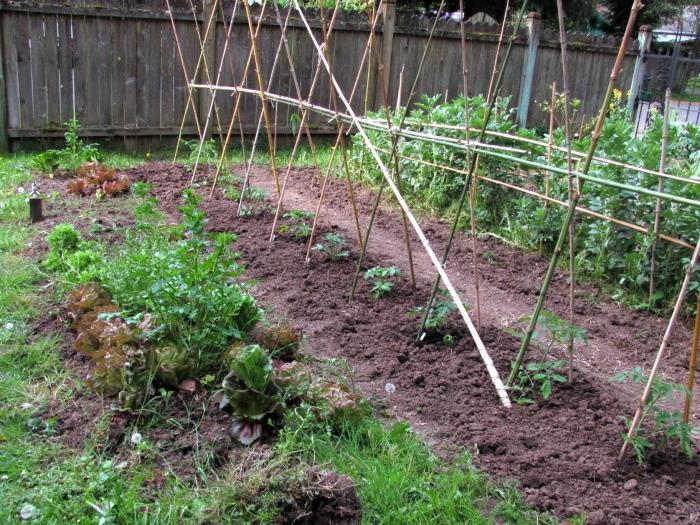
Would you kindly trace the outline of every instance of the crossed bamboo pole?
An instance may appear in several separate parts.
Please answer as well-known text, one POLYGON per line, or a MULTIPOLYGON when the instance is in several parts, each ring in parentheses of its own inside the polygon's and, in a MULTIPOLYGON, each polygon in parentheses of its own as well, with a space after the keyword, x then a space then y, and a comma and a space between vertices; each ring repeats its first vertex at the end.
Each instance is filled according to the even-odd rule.
MULTIPOLYGON (((520 369, 536 326, 563 247, 564 239, 569 235, 569 231, 583 187, 583 180, 581 180, 578 190, 570 196, 570 204, 561 228, 559 235, 538 299, 537 303, 526 332, 523 337, 521 346, 514 361, 508 380, 508 385, 512 385, 520 369)), ((620 46, 616 60, 611 73, 610 79, 597 122, 591 138, 591 143, 579 179, 583 179, 588 173, 608 111, 611 98, 618 77, 621 70, 626 50, 638 13, 642 7, 641 0, 634 0, 623 39, 620 46)))
POLYGON ((331 82, 335 87, 342 102, 351 117, 358 133, 374 158, 388 185, 402 209, 403 209, 437 271, 442 277, 446 287, 464 320, 475 342, 496 390, 503 405, 507 407, 511 406, 510 399, 497 371, 481 340, 479 335, 457 293, 446 274, 418 223, 394 182, 391 173, 383 162, 366 133, 362 125, 348 101, 339 87, 331 69, 323 54, 322 49, 315 37, 302 10, 299 5, 298 0, 292 0, 297 11, 318 53, 320 58, 329 74, 331 82))
MULTIPOLYGON (((522 5, 518 15, 517 21, 504 56, 494 89, 493 97, 488 103, 481 132, 478 139, 479 142, 483 142, 486 128, 490 120, 497 97, 501 87, 503 78, 511 53, 513 44, 516 38, 527 4, 527 0, 525 0, 522 5)), ((468 173, 464 181, 462 191, 455 216, 442 257, 441 265, 445 266, 449 255, 462 211, 469 191, 476 168, 477 156, 473 156, 469 168, 468 173)), ((432 306, 440 284, 440 275, 438 275, 432 288, 429 299, 426 305, 419 332, 418 339, 420 342, 426 335, 425 329, 432 306)))

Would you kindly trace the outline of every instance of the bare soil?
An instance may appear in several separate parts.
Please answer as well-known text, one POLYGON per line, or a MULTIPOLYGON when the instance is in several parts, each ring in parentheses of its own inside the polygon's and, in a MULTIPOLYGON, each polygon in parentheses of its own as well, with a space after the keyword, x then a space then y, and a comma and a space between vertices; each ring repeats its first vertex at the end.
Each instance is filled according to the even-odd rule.
MULTIPOLYGON (((630 455, 619 465, 615 463, 624 426, 620 416, 630 416, 641 393, 639 386, 612 384, 608 380, 614 372, 652 363, 667 321, 641 312, 633 312, 608 299, 592 286, 579 286, 575 322, 588 331, 589 345, 577 348, 573 382, 556 387, 549 401, 503 409, 471 338, 460 320, 454 317, 445 329, 456 341, 448 347, 439 339, 418 347, 414 342, 419 323, 406 312, 425 302, 435 273, 417 238, 412 234, 418 288, 413 289, 405 279, 388 295, 377 300, 370 296, 368 283, 361 280, 356 300, 348 303, 348 294, 359 251, 352 212, 348 203, 346 180, 329 180, 319 236, 328 231, 340 231, 350 242, 351 257, 336 263, 316 252, 305 265, 305 244, 282 234, 270 244, 274 183, 267 168, 256 167, 252 183, 269 191, 269 203, 257 205, 253 214, 237 218, 237 204, 225 199, 220 188, 203 203, 211 231, 231 231, 239 235, 237 246, 249 268, 246 276, 258 280, 255 296, 273 306, 308 336, 309 348, 321 357, 343 357, 354 367, 356 384, 368 395, 386 403, 391 413, 408 420, 437 451, 449 457, 469 449, 477 466, 498 479, 517 479, 525 501, 534 506, 566 518, 586 511, 589 524, 694 523, 700 512, 700 484, 697 458, 690 460, 671 447, 653 453, 642 467, 630 455), (396 386, 394 394, 387 394, 386 383, 396 386)), ((482 309, 480 334, 502 377, 506 377, 520 341, 502 330, 532 311, 548 261, 494 240, 479 240, 482 309)), ((398 265, 409 275, 400 216, 390 205, 380 209, 363 267, 398 265)), ((126 171, 131 180, 151 181, 162 208, 174 217, 191 176, 180 167, 165 163, 153 163, 126 171)), ((320 181, 312 169, 292 170, 284 201, 286 209, 316 210, 320 181)), ((447 268, 452 282, 463 291, 467 304, 474 304, 471 239, 459 234, 447 268)), ((683 325, 676 332, 663 370, 668 379, 684 382, 690 334, 683 325)), ((568 286, 564 272, 557 273, 545 307, 561 316, 567 315, 568 286)), ((449 231, 447 224, 424 218, 421 225, 438 254, 449 231)), ((373 195, 355 187, 362 223, 365 225, 373 195)), ((206 179, 200 186, 203 196, 209 193, 206 179)), ((538 349, 532 349, 531 358, 538 358, 538 349)), ((697 425, 698 412, 695 408, 692 418, 697 425)))

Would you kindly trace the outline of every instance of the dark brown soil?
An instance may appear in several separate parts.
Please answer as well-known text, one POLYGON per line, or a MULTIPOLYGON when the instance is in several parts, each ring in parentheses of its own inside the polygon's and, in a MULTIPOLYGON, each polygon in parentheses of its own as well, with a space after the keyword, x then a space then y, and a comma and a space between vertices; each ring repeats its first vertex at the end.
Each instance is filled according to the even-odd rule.
MULTIPOLYGON (((259 280, 255 293, 262 302, 273 305, 309 337, 309 346, 322 357, 345 357, 355 370, 355 381, 367 395, 384 400, 398 417, 409 419, 416 430, 441 453, 450 456, 468 448, 477 464, 494 477, 516 479, 527 503, 565 518, 586 511, 589 523, 692 523, 700 510, 700 485, 697 458, 691 461, 671 448, 656 453, 641 467, 629 455, 620 466, 614 463, 621 444, 622 416, 630 416, 641 392, 639 386, 610 384, 608 378, 617 371, 652 362, 666 321, 640 312, 632 312, 607 299, 591 287, 580 286, 576 322, 588 331, 590 343, 577 349, 573 383, 556 387, 550 401, 503 410, 468 332, 455 317, 446 329, 456 340, 450 348, 438 340, 419 347, 414 342, 419 323, 406 312, 425 302, 435 272, 413 236, 418 289, 402 281, 391 294, 376 301, 369 293, 369 285, 361 279, 355 302, 347 302, 358 253, 353 220, 344 181, 331 180, 323 213, 322 231, 337 230, 350 240, 351 258, 336 263, 315 252, 309 264, 304 263, 305 245, 284 235, 269 243, 272 214, 268 205, 258 205, 254 214, 236 218, 237 205, 224 198, 220 189, 204 203, 211 231, 232 231, 239 236, 237 246, 249 268, 247 276, 259 280), (384 388, 390 382, 397 388, 391 396, 384 388)), ((547 261, 491 240, 478 242, 481 265, 482 328, 479 332, 502 377, 506 376, 519 341, 502 330, 532 310, 547 261)), ((391 208, 379 211, 365 266, 398 264, 408 274, 400 218, 391 208)), ((190 177, 182 168, 162 163, 153 163, 127 171, 131 180, 151 181, 162 208, 174 216, 190 177)), ((474 305, 470 239, 459 235, 447 269, 454 284, 463 290, 466 302, 474 305)), ((316 209, 319 181, 312 170, 293 170, 285 199, 286 208, 316 209)), ((674 337, 664 371, 671 380, 682 381, 689 339, 688 330, 681 326, 674 337)), ((564 274, 557 274, 545 308, 566 316, 567 286, 564 274)), ((448 232, 446 224, 424 219, 423 228, 438 253, 448 232)), ((272 192, 274 186, 267 168, 255 168, 252 182, 272 192)), ((372 196, 359 189, 357 195, 362 218, 367 217, 372 196)), ((201 184, 201 193, 208 195, 208 185, 201 184)))
MULTIPOLYGON (((227 201, 219 190, 204 203, 211 229, 232 231, 239 235, 237 246, 249 266, 248 277, 258 279, 257 297, 285 312, 295 326, 306 331, 311 347, 323 357, 344 357, 354 366, 356 380, 366 394, 385 399, 399 417, 407 418, 442 453, 453 454, 468 448, 481 468, 494 476, 518 479, 524 500, 542 510, 550 510, 565 518, 586 511, 590 523, 690 523, 697 516, 700 500, 697 459, 689 460, 671 447, 655 453, 640 467, 630 455, 619 466, 614 462, 621 444, 622 416, 629 416, 640 393, 638 386, 611 384, 607 381, 614 372, 653 361, 666 320, 627 310, 588 286, 580 286, 576 322, 589 332, 589 345, 578 349, 573 383, 556 387, 550 401, 503 410, 468 332, 455 318, 448 330, 456 340, 451 348, 438 342, 416 347, 417 321, 406 312, 425 301, 434 272, 414 237, 418 290, 403 282, 388 296, 374 301, 362 280, 356 301, 348 303, 348 294, 356 263, 357 243, 351 240, 352 256, 346 261, 332 262, 315 253, 309 265, 304 263, 305 245, 282 236, 269 244, 272 212, 264 210, 250 216, 236 218, 237 204, 227 201), (384 389, 391 382, 397 389, 391 396, 384 389)), ((491 264, 482 264, 482 338, 503 377, 520 341, 501 330, 532 310, 546 266, 546 260, 492 240, 478 242, 478 252, 487 254, 491 264)), ((395 212, 388 208, 380 210, 365 266, 398 264, 406 270, 401 223, 395 212)), ((152 182, 163 209, 174 214, 190 177, 179 168, 168 165, 150 165, 128 172, 132 179, 152 182)), ((344 181, 331 180, 326 200, 323 228, 337 230, 350 240, 355 232, 344 181)), ((293 170, 285 201, 287 208, 316 209, 319 181, 312 170, 293 170)), ((471 283, 470 239, 460 236, 447 269, 455 283, 471 283)), ((675 381, 682 381, 689 339, 688 331, 682 326, 677 332, 664 371, 675 381)), ((545 307, 563 316, 568 302, 566 276, 559 272, 545 307)), ((438 249, 446 237, 447 225, 425 220, 425 232, 438 249)), ((272 193, 274 188, 267 168, 256 168, 252 182, 272 193)), ((367 217, 372 197, 360 189, 357 194, 362 217, 367 217)), ((472 298, 469 284, 464 287, 468 303, 472 298)))

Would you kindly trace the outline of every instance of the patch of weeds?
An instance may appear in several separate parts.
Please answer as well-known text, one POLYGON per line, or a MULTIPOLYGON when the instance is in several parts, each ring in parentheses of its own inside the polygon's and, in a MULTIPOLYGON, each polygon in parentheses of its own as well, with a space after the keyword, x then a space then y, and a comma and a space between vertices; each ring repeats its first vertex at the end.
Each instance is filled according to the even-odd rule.
POLYGON ((211 167, 217 165, 220 159, 220 152, 218 143, 215 139, 211 138, 204 141, 200 153, 200 141, 195 139, 182 142, 189 154, 183 164, 189 171, 193 170, 196 162, 200 166, 207 166, 211 167))
MULTIPOLYGON (((667 382, 656 376, 652 382, 649 396, 644 406, 639 424, 633 436, 628 438, 627 433, 622 433, 622 438, 630 444, 635 452, 636 458, 640 465, 644 463, 648 450, 664 448, 668 443, 676 442, 682 452, 692 459, 694 454, 694 445, 692 436, 700 436, 700 429, 684 422, 682 413, 678 411, 669 411, 659 407, 659 402, 665 400, 674 401, 674 394, 688 395, 688 390, 684 385, 667 382), (651 419, 651 425, 643 425, 651 419)), ((635 367, 634 369, 623 371, 613 376, 612 381, 619 382, 630 381, 637 384, 646 385, 649 378, 644 373, 642 367, 635 367)), ((628 418, 622 417, 629 431, 631 422, 628 418)))
POLYGON ((61 170, 72 174, 81 166, 86 163, 95 162, 101 160, 101 155, 96 144, 85 144, 78 136, 80 125, 77 119, 72 119, 63 124, 68 128, 64 135, 66 144, 65 148, 59 150, 51 149, 44 152, 36 156, 33 164, 35 168, 43 172, 52 173, 57 170, 61 170))
POLYGON ((329 232, 324 235, 322 242, 315 245, 312 249, 314 251, 325 253, 331 261, 337 261, 349 258, 350 252, 345 249, 348 243, 346 239, 341 234, 333 232, 329 232))
POLYGON ((381 267, 377 266, 367 270, 364 274, 364 279, 371 281, 372 285, 371 292, 374 298, 377 299, 386 294, 390 293, 395 286, 395 279, 400 278, 402 274, 401 270, 397 266, 385 267, 381 267))
MULTIPOLYGON (((440 287, 425 322, 425 330, 428 335, 432 335, 439 334, 452 312, 458 309, 448 291, 440 287)), ((420 305, 413 308, 409 311, 409 315, 413 317, 421 316, 425 310, 425 305, 420 305)), ((449 346, 454 343, 454 337, 450 334, 443 334, 443 342, 449 346)), ((471 311, 471 306, 462 303, 466 311, 471 311)))

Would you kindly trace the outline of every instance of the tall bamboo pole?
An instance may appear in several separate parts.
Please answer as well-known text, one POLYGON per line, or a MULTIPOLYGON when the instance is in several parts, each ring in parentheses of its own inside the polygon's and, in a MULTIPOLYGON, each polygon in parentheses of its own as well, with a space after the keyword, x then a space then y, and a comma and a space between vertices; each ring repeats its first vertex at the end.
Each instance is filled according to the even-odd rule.
POLYGON ((427 254, 437 271, 442 277, 449 293, 468 328, 473 338, 502 404, 506 407, 511 406, 508 394, 493 363, 460 298, 432 249, 419 224, 413 215, 394 182, 390 173, 366 133, 363 126, 346 98, 340 89, 327 61, 323 55, 322 50, 297 0, 292 0, 303 24, 326 69, 331 75, 331 82, 337 89, 338 95, 350 116, 354 126, 376 162, 388 186, 394 195, 400 207, 404 209, 408 218, 427 254))
POLYGON ((689 422, 690 412, 693 395, 693 391, 695 382, 695 371, 697 367, 698 355, 698 345, 700 338, 700 294, 697 294, 697 300, 695 322, 688 368, 687 391, 684 404, 683 420, 686 424, 689 422))
MULTIPOLYGON (((174 155, 173 162, 177 160, 178 153, 181 140, 188 111, 191 106, 197 130, 199 137, 202 133, 197 110, 193 96, 193 89, 188 86, 188 96, 182 118, 174 155)), ((175 23, 171 6, 170 0, 166 0, 166 5, 172 29, 177 52, 183 75, 187 83, 188 83, 196 77, 196 70, 193 79, 188 79, 188 73, 182 50, 181 44, 175 23)))
MULTIPOLYGON (((459 8, 461 13, 460 22, 460 36, 462 67, 463 93, 464 101, 465 123, 466 163, 467 167, 471 162, 471 154, 469 140, 469 126, 470 120, 468 80, 468 65, 466 39, 464 23, 464 0, 459 0, 459 8)), ((470 191, 470 220, 472 239, 472 248, 473 270, 476 304, 476 316, 477 330, 481 329, 480 290, 479 283, 478 262, 476 240, 476 229, 474 207, 474 201, 476 185, 473 179, 470 191)), ((495 72, 498 56, 498 50, 494 67, 495 72)))
MULTIPOLYGON (((267 104, 267 100, 264 95, 265 89, 262 74, 262 68, 257 47, 257 31, 254 30, 251 12, 248 2, 244 1, 244 5, 248 27, 257 81, 261 96, 261 104, 265 125, 272 172, 275 184, 277 195, 281 196, 281 190, 277 170, 275 150, 267 104)), ((266 0, 264 0, 260 15, 260 19, 262 19, 264 12, 266 0)))
MULTIPOLYGON (((501 87, 506 67, 509 61, 513 44, 517 37, 517 33, 520 27, 524 13, 528 3, 527 0, 524 1, 517 16, 517 21, 504 56, 496 82, 493 95, 487 106, 481 131, 479 135, 478 142, 483 142, 486 128, 490 120, 497 97, 501 87)), ((468 173, 465 179, 457 210, 443 254, 442 259, 442 266, 446 264, 463 208, 467 198, 476 166, 476 160, 477 156, 473 156, 469 168, 468 173)), ((418 340, 422 340, 425 336, 425 328, 440 282, 439 274, 435 281, 428 301, 424 313, 418 337, 418 340)))
MULTIPOLYGON (((552 82, 552 91, 549 109, 549 131, 547 145, 547 164, 551 164, 553 149, 553 137, 555 118, 556 90, 556 82, 552 82)), ((550 172, 545 169, 545 196, 549 198, 550 188, 550 172)), ((538 252, 539 256, 544 256, 544 244, 542 240, 539 241, 538 252)), ((548 201, 544 200, 544 215, 546 219, 548 208, 548 201)))
POLYGON ((618 462, 622 460, 628 447, 630 440, 635 434, 650 394, 652 385, 659 368, 662 357, 669 344, 671 335, 683 306, 684 300, 694 271, 697 263, 700 252, 700 238, 699 238, 690 262, 686 270, 685 277, 680 291, 671 317, 649 376, 643 393, 639 403, 637 409, 618 457, 618 462))
MULTIPOLYGON (((571 138, 570 115, 570 95, 568 75, 567 41, 564 23, 564 12, 562 0, 557 0, 557 6, 561 52, 561 58, 564 95, 564 116, 567 166, 568 175, 567 179, 569 195, 569 200, 573 200, 574 194, 580 191, 578 183, 574 189, 571 138)), ((567 343, 568 355, 568 381, 572 380, 574 345, 574 317, 576 273, 575 268, 575 230, 576 216, 574 207, 574 214, 569 226, 569 326, 569 335, 567 343)))
MULTIPOLYGON (((385 102, 384 108, 387 119, 387 129, 391 130, 392 135, 392 146, 390 158, 390 162, 393 168, 393 177, 400 176, 398 165, 398 136, 393 135, 395 129, 402 130, 407 114, 407 110, 401 116, 399 124, 395 128, 392 124, 388 106, 388 93, 383 74, 379 74, 381 89, 385 102)), ((384 179, 379 189, 374 201, 360 254, 351 286, 349 301, 353 300, 371 232, 385 184, 391 182, 384 179)), ((416 89, 438 21, 446 0, 441 0, 438 11, 433 23, 418 66, 411 89, 407 98, 406 107, 409 107, 415 95, 416 89)), ((382 69, 383 65, 380 57, 378 57, 378 63, 382 69)), ((355 117, 354 124, 359 127, 359 122, 355 117)), ((348 112, 353 115, 352 109, 348 107, 348 112)), ((400 187, 396 190, 401 193, 400 187)), ((373 37, 372 31, 369 38, 373 37)), ((403 213, 408 216, 404 209, 403 213)), ((411 253, 409 243, 409 253, 411 253)), ((410 261, 412 265, 412 255, 410 261)))
MULTIPOLYGON (((302 116, 292 149, 283 180, 281 189, 278 193, 278 201, 270 235, 270 242, 274 241, 277 224, 282 211, 283 201, 287 185, 296 153, 309 118, 310 112, 308 109, 302 108, 302 116)), ((323 62, 319 61, 316 68, 307 97, 307 101, 311 101, 321 75, 323 62)), ((322 23, 323 27, 324 49, 328 47, 328 39, 333 29, 338 11, 334 11, 328 29, 325 25, 325 19, 322 23)), ((321 18, 325 18, 325 14, 322 10, 321 18)), ((299 104, 303 102, 300 97, 299 104)))
MULTIPOLYGON (((578 191, 574 192, 571 199, 567 214, 564 219, 554 251, 539 295, 537 304, 515 360, 507 384, 512 385, 522 364, 544 303, 560 255, 562 251, 564 240, 569 234, 569 227, 573 218, 583 185, 582 180, 578 191)), ((593 132, 588 152, 581 173, 587 175, 607 114, 614 87, 622 67, 626 51, 638 13, 642 6, 641 0, 634 0, 626 28, 610 78, 596 126, 593 132)))
MULTIPOLYGON (((660 228, 662 205, 661 199, 657 197, 656 201, 654 225, 650 259, 650 272, 649 295, 648 301, 650 308, 653 303, 653 296, 655 291, 656 265, 656 255, 657 239, 660 228)), ((665 173, 667 151, 669 123, 670 115, 671 89, 667 88, 665 95, 665 99, 662 134, 661 151, 659 171, 665 173)), ((663 192, 664 186, 664 179, 659 177, 657 188, 658 193, 663 192)))

